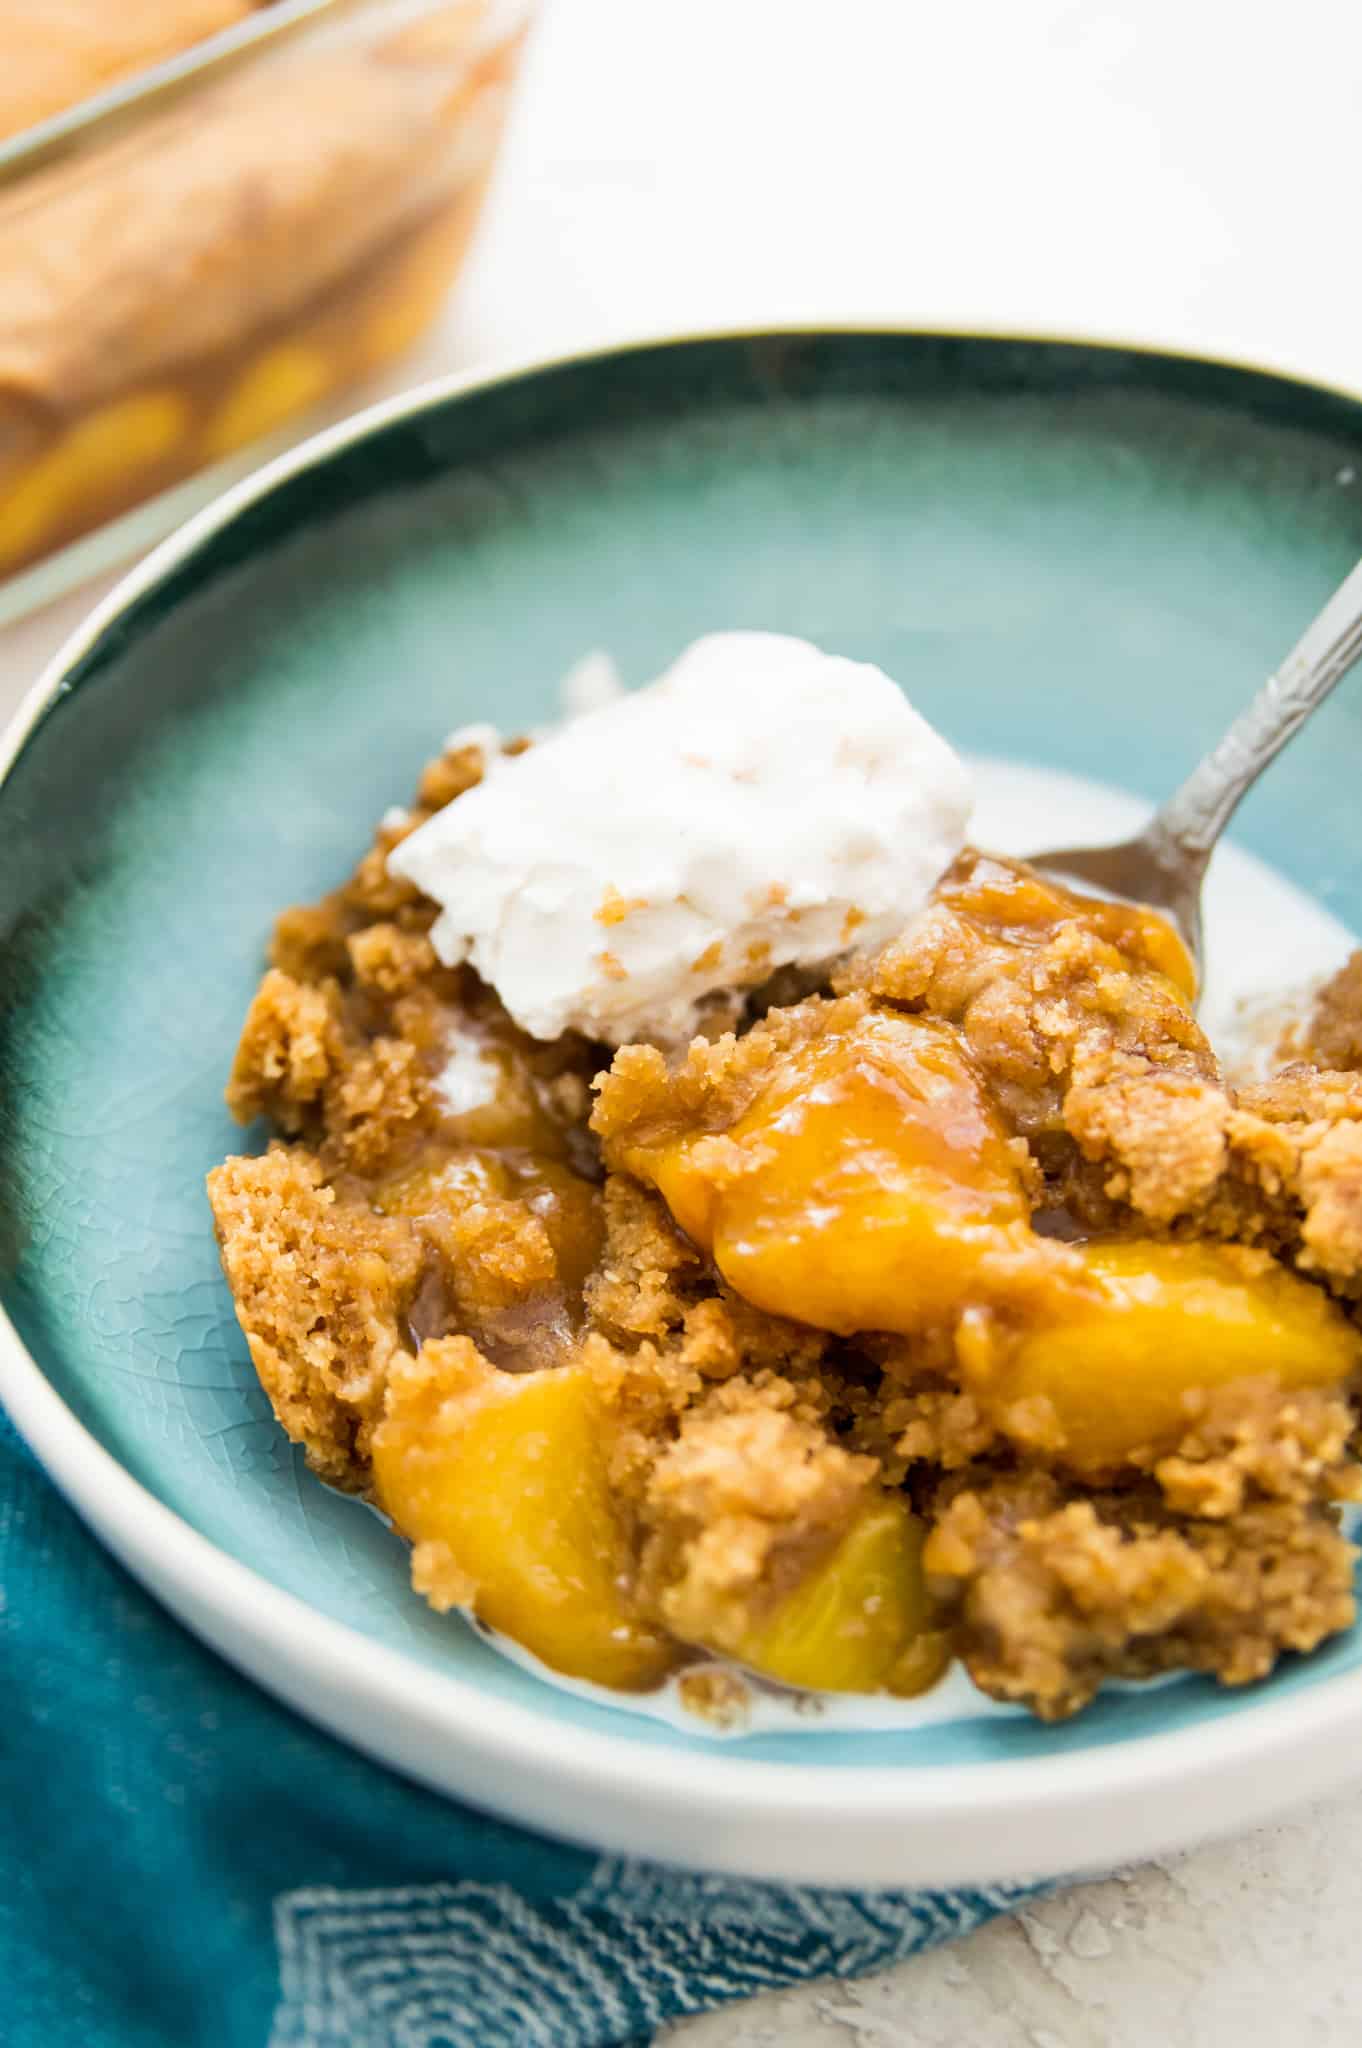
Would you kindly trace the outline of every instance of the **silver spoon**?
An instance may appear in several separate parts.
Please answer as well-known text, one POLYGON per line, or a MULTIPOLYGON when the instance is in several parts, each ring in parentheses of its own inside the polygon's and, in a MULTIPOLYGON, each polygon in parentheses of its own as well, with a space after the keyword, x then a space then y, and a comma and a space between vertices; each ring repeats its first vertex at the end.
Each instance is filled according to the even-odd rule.
POLYGON ((1030 864, 1055 879, 1156 908, 1173 922, 1190 949, 1199 973, 1202 960, 1201 892, 1208 863, 1222 830, 1253 783, 1362 655, 1362 565, 1358 563, 1289 653, 1218 743, 1134 839, 1116 845, 1063 849, 1029 856, 1030 864))

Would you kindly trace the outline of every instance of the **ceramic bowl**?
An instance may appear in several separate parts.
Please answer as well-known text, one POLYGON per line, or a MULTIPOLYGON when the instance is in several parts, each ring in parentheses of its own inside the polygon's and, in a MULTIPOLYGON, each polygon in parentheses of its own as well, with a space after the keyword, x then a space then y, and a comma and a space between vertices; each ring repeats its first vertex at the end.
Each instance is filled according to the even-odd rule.
MULTIPOLYGON (((862 332, 734 336, 652 345, 428 387, 328 432, 228 494, 129 576, 60 654, 9 732, 0 777, 0 1397, 90 1527, 193 1629, 302 1712, 415 1777, 513 1817, 596 1844, 732 1872, 823 1883, 946 1883, 1103 1865, 1257 1819, 1342 1777, 1362 1726, 1362 1633, 1346 1636, 1252 1688, 1228 1692, 1196 1679, 1116 1692, 1064 1727, 969 1711, 919 1729, 787 1732, 720 1741, 560 1692, 410 1595, 403 1547, 371 1513, 316 1484, 279 1433, 253 1376, 218 1268, 202 1176, 240 1141, 222 1106, 223 1081, 274 911, 333 886, 450 727, 487 716, 513 728, 551 715, 558 677, 598 646, 636 683, 712 627, 776 627, 884 665, 959 745, 1155 797, 1215 735, 1362 550, 1362 402, 1247 369, 1114 348, 1011 339, 862 332)), ((1239 845, 1342 925, 1362 927, 1362 691, 1343 689, 1242 810, 1239 845)), ((1240 936, 1269 982, 1287 972, 1275 940, 1249 922, 1240 936)))

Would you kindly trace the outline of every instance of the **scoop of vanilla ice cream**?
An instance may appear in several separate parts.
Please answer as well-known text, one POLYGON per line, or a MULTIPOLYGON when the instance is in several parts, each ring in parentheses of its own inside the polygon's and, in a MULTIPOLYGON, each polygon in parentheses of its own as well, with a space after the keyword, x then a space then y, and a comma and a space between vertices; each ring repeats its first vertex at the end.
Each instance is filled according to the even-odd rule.
POLYGON ((856 945, 883 944, 917 911, 964 842, 973 796, 962 762, 882 671, 776 633, 732 632, 699 639, 658 681, 571 720, 516 757, 497 757, 495 773, 429 820, 389 854, 389 865, 441 906, 432 941, 447 965, 468 960, 527 1032, 546 1039, 572 1028, 600 1041, 673 1043, 691 1034, 704 997, 761 982, 782 964, 818 965, 856 945))

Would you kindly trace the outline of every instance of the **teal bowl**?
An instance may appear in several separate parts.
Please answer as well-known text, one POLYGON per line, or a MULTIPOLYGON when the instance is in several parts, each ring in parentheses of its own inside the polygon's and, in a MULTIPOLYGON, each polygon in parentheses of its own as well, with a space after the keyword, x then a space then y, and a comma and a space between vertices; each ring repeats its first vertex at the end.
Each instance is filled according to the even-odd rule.
MULTIPOLYGON (((163 546, 105 601, 37 685, 0 755, 0 1396, 48 1469, 95 1530, 192 1628, 305 1713, 423 1780, 517 1818, 608 1847, 753 1875, 828 1883, 947 1883, 1100 1865, 1250 1821, 1341 1778, 1362 1723, 1362 1635, 1355 1633, 1239 1692, 1191 1679, 1115 1692, 1065 1727, 970 1710, 919 1728, 764 1733, 722 1742, 555 1688, 410 1595, 403 1548, 374 1515, 316 1484, 273 1424, 219 1273, 202 1178, 238 1142, 221 1089, 274 911, 334 885, 448 728, 479 717, 516 727, 551 715, 557 678, 588 648, 607 648, 634 683, 714 627, 776 628, 884 666, 958 745, 1156 797, 1210 741, 1362 552, 1362 402, 1246 368, 1095 345, 913 333, 823 332, 712 337, 635 348, 426 387, 325 434, 236 489, 163 546)), ((1362 928, 1362 693, 1343 689, 1247 803, 1238 845, 1345 927, 1362 928)))

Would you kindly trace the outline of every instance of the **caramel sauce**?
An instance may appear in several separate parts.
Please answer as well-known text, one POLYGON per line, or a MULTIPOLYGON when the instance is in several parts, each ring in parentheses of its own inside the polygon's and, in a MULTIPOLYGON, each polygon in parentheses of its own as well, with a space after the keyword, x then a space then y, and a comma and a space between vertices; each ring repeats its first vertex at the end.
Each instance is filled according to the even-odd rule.
POLYGON ((1020 863, 1000 860, 970 849, 947 873, 934 894, 996 942, 1021 949, 1047 942, 1063 923, 1079 921, 1127 960, 1163 975, 1189 1004, 1197 994, 1197 973, 1189 950, 1171 923, 1151 907, 1082 895, 1020 863))

